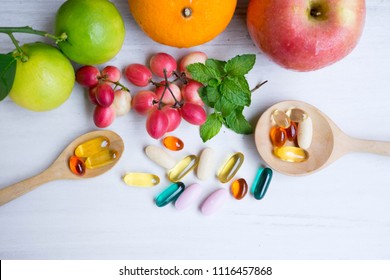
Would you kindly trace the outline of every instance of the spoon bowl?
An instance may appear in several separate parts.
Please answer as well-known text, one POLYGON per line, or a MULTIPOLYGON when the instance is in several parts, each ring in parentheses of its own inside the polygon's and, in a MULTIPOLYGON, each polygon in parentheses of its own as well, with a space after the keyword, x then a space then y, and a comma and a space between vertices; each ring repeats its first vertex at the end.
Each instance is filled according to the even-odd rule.
POLYGON ((300 101, 284 101, 273 105, 262 114, 256 126, 255 133, 255 143, 258 151, 263 160, 272 168, 277 171, 284 174, 294 176, 308 175, 320 170, 344 155, 350 152, 367 152, 390 156, 390 142, 364 140, 353 138, 343 133, 332 120, 314 106, 300 101), (286 162, 276 157, 273 153, 273 146, 270 139, 269 133, 272 126, 271 116, 274 110, 278 109, 285 111, 291 108, 298 108, 304 110, 312 120, 313 124, 313 137, 310 147, 306 150, 309 156, 307 160, 302 162, 286 162))
POLYGON ((124 144, 122 139, 119 135, 112 131, 106 130, 98 130, 100 131, 95 131, 84 134, 78 137, 70 143, 47 169, 40 173, 32 177, 4 188, 0 189, 0 206, 34 189, 43 184, 54 180, 67 179, 83 179, 95 177, 104 173, 111 169, 119 160, 124 150, 124 144), (104 136, 108 138, 110 142, 110 148, 116 150, 118 153, 115 161, 105 166, 94 169, 88 169, 83 176, 79 176, 71 172, 69 165, 69 159, 74 153, 77 146, 87 141, 100 136, 104 136))

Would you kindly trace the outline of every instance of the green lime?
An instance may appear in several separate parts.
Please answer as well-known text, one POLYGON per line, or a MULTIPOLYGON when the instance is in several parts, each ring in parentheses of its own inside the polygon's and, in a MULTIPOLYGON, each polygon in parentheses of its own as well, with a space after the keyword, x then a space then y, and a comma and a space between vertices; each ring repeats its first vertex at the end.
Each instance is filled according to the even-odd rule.
POLYGON ((63 55, 61 51, 54 47, 43 43, 38 42, 36 43, 26 44, 22 46, 23 53, 29 58, 26 62, 22 62, 21 59, 17 59, 17 63, 15 77, 9 96, 14 102, 20 106, 33 111, 47 111, 56 108, 65 102, 69 97, 72 91, 75 81, 75 75, 73 67, 69 60, 63 55))
POLYGON ((106 62, 113 58, 121 50, 125 36, 125 29, 123 19, 114 4, 106 0, 67 0, 59 9, 56 15, 55 24, 55 33, 58 37, 64 32, 67 36, 66 40, 58 43, 58 45, 65 54, 72 60, 80 64, 89 64, 87 65, 100 64, 106 62))

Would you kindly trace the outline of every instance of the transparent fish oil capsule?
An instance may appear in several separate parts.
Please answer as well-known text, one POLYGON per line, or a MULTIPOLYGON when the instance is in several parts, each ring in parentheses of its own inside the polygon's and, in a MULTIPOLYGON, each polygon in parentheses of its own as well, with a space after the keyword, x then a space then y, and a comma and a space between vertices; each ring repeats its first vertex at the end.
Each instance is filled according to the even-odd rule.
POLYGON ((307 160, 309 156, 307 152, 303 149, 298 147, 288 146, 285 146, 281 147, 276 147, 273 152, 275 156, 284 161, 297 163, 298 162, 303 162, 307 160))
POLYGON ((234 154, 222 165, 217 174, 217 177, 221 183, 226 183, 230 181, 233 178, 240 168, 244 161, 244 155, 240 152, 238 152, 234 154))
POLYGON ((194 155, 189 155, 184 158, 177 163, 172 169, 168 171, 168 177, 170 181, 175 182, 179 181, 183 178, 198 165, 198 157, 194 155))
POLYGON ((271 115, 271 121, 276 125, 283 128, 288 128, 290 125, 290 119, 286 113, 280 110, 274 110, 271 115))
POLYGON ((77 157, 88 157, 101 151, 105 149, 107 149, 110 144, 110 142, 108 138, 104 136, 100 136, 95 138, 94 138, 85 142, 84 142, 77 146, 74 152, 77 157))
POLYGON ((297 108, 291 108, 286 111, 286 115, 290 118, 290 120, 294 122, 299 123, 305 120, 308 116, 308 115, 304 110, 297 108))
POLYGON ((123 179, 126 184, 130 186, 143 187, 153 187, 159 184, 160 183, 160 179, 157 175, 149 173, 148 173, 129 172, 131 173, 126 173, 123 179))
POLYGON ((105 149, 89 157, 85 160, 85 164, 88 169, 92 169, 102 167, 112 163, 118 158, 118 152, 114 150, 109 149, 105 149))

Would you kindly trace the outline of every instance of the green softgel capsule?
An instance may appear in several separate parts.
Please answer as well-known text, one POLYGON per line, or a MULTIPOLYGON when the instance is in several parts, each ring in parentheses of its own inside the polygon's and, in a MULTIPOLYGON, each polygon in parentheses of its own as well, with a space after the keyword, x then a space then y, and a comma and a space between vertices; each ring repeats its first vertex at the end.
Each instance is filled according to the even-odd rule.
POLYGON ((158 207, 162 207, 170 203, 175 201, 181 194, 185 189, 185 185, 181 182, 177 182, 172 184, 162 192, 155 198, 155 202, 158 207))
POLYGON ((273 172, 272 169, 268 168, 260 168, 257 173, 252 186, 252 190, 254 197, 258 200, 262 199, 265 195, 272 179, 273 172))

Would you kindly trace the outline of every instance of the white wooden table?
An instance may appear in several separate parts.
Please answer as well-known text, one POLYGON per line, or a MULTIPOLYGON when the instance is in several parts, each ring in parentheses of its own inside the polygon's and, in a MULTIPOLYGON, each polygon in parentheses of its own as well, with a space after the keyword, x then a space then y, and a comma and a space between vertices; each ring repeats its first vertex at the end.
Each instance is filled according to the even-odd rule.
MULTIPOLYGON (((169 184, 162 169, 154 164, 144 155, 143 148, 150 144, 161 145, 159 141, 151 139, 145 131, 145 119, 132 112, 116 121, 109 128, 121 135, 125 142, 125 153, 116 167, 102 176, 87 180, 51 182, 24 196, 0 207, 0 259, 390 259, 390 158, 367 154, 349 154, 322 171, 306 177, 291 177, 275 173, 267 194, 263 200, 257 201, 250 194, 239 202, 231 197, 222 210, 212 217, 205 217, 198 210, 199 202, 189 209, 179 212, 172 206, 161 208, 155 206, 153 198, 169 184), (141 189, 125 185, 120 178, 128 171, 152 172, 160 176, 163 181, 154 189, 141 189)), ((190 49, 177 49, 157 44, 141 32, 129 13, 127 1, 114 1, 123 16, 127 31, 125 43, 120 53, 109 63, 123 69, 128 63, 146 63, 149 56, 158 51, 164 51, 178 58, 192 50, 204 50, 210 57, 226 60, 238 54, 257 53, 257 64, 247 76, 251 87, 264 80, 270 81, 263 88, 254 94, 252 106, 244 112, 254 125, 263 111, 276 102, 289 99, 298 99, 312 104, 324 112, 349 135, 362 138, 390 141, 390 69, 390 0, 368 0, 365 30, 359 44, 349 56, 335 65, 311 73, 301 73, 285 70, 269 61, 252 43, 246 30, 245 19, 247 1, 239 1, 235 16, 224 33, 209 43, 190 49)), ((84 89, 76 85, 69 100, 57 110, 43 113, 33 113, 17 106, 8 98, 0 103, 0 187, 4 187, 33 175, 45 169, 71 140, 82 134, 96 129, 92 121, 92 107, 86 99, 84 89)), ((218 166, 233 152, 240 151, 245 154, 245 163, 236 176, 246 178, 250 185, 258 168, 264 163, 256 151, 253 136, 239 136, 225 129, 212 140, 203 145, 196 127, 184 124, 173 134, 185 141, 185 150, 173 155, 178 158, 191 153, 198 153, 206 146, 216 149, 218 166)), ((55 13, 62 1, 56 0, 18 1, 2 0, 0 14, 0 26, 20 26, 29 25, 35 28, 51 31, 55 13)), ((204 186, 203 198, 218 187, 229 188, 213 178, 201 183, 191 174, 183 180, 187 184, 198 182, 204 186)), ((14 49, 8 37, 0 34, 0 52, 5 53, 14 49)), ((23 43, 40 40, 37 36, 17 34, 17 38, 23 43)), ((133 95, 137 89, 122 80, 131 87, 133 95)))

